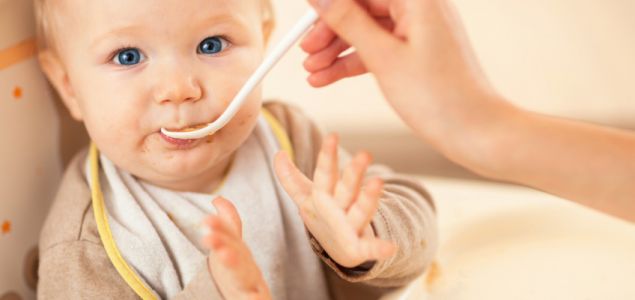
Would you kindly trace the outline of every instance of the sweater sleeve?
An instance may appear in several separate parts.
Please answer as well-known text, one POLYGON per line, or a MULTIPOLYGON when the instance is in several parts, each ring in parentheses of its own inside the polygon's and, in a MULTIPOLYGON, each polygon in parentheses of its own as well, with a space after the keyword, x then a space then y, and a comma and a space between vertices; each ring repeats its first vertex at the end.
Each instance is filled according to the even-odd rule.
MULTIPOLYGON (((384 190, 378 210, 372 221, 372 227, 379 238, 392 241, 398 246, 398 251, 394 256, 386 260, 368 264, 359 268, 349 269, 343 268, 333 261, 316 240, 309 235, 314 251, 325 263, 343 279, 350 282, 363 282, 374 286, 389 287, 403 286, 422 274, 433 259, 438 245, 438 237, 434 202, 420 181, 413 177, 399 174, 382 165, 372 165, 368 170, 366 179, 379 178, 384 181, 384 190)), ((322 140, 322 136, 316 126, 303 114, 297 109, 276 102, 266 104, 265 108, 273 114, 286 130, 295 152, 295 162, 298 167, 307 177, 312 178, 322 140)), ((344 165, 350 160, 350 156, 345 150, 340 149, 340 160, 344 165)))
POLYGON ((389 259, 375 263, 368 269, 359 270, 342 268, 332 261, 319 245, 313 245, 317 252, 323 259, 340 277, 353 282, 366 282, 372 285, 387 287, 402 286, 407 284, 421 275, 434 258, 438 245, 438 239, 434 206, 432 201, 422 184, 416 179, 394 173, 384 166, 374 165, 369 170, 367 178, 380 177, 384 182, 384 189, 378 210, 372 221, 372 226, 376 234, 380 239, 393 241, 398 247, 397 253, 389 259))

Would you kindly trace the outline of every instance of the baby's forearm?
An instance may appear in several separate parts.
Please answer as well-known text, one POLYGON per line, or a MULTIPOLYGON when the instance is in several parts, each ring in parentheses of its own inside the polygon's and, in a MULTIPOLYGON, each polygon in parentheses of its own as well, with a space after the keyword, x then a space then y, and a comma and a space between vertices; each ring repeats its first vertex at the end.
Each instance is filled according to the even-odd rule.
POLYGON ((446 147, 448 157, 476 172, 491 178, 519 183, 539 189, 574 201, 581 204, 630 221, 635 221, 635 157, 635 134, 626 131, 536 114, 508 106, 495 107, 495 119, 469 125, 471 129, 450 134, 446 147))

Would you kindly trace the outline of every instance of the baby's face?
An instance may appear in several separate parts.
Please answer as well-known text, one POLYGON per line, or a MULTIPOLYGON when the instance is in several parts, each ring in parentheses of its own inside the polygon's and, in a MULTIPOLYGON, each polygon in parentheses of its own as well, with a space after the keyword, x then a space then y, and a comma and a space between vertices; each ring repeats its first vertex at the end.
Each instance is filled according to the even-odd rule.
POLYGON ((264 50, 263 20, 260 0, 94 0, 88 1, 64 0, 57 9, 59 14, 55 32, 60 62, 67 74, 67 80, 56 84, 69 108, 75 117, 83 121, 92 139, 101 151, 121 168, 147 181, 166 187, 183 190, 202 190, 205 186, 195 186, 196 178, 207 178, 228 161, 231 155, 245 140, 254 128, 261 105, 260 88, 253 93, 236 116, 227 126, 208 138, 183 142, 168 138, 160 133, 161 128, 177 130, 213 121, 223 112, 244 82, 261 61, 264 50))

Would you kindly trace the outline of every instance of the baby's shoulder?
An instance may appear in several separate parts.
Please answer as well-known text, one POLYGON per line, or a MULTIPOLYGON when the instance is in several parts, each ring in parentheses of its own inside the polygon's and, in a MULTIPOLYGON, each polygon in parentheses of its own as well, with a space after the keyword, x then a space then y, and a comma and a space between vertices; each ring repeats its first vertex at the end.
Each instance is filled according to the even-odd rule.
POLYGON ((283 128, 288 129, 297 123, 304 123, 307 125, 313 125, 312 120, 298 107, 291 104, 285 103, 281 101, 275 100, 267 100, 263 105, 264 110, 268 112, 281 124, 283 128))
POLYGON ((39 246, 41 253, 50 248, 63 243, 71 243, 80 241, 100 243, 92 210, 90 190, 89 186, 84 174, 84 168, 87 155, 87 151, 82 149, 74 158, 67 168, 64 175, 54 200, 49 210, 40 237, 39 246))
POLYGON ((268 101, 263 105, 265 110, 271 114, 285 131, 295 155, 294 160, 297 167, 306 175, 312 174, 314 170, 317 157, 322 140, 322 133, 318 126, 300 108, 284 103, 276 101, 268 101))

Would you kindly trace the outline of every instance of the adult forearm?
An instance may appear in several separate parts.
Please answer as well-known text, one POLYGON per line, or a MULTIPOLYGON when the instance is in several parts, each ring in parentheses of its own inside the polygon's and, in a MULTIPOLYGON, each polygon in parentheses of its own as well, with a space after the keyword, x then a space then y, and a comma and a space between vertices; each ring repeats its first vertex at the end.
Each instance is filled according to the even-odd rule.
POLYGON ((479 174, 496 179, 527 185, 571 200, 578 203, 627 220, 635 221, 635 134, 628 131, 546 116, 506 106, 503 112, 497 113, 497 120, 493 122, 484 121, 480 124, 475 124, 463 133, 457 133, 453 135, 462 140, 462 147, 442 147, 450 158, 479 174))

